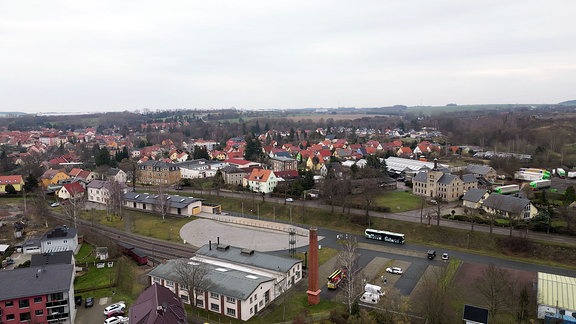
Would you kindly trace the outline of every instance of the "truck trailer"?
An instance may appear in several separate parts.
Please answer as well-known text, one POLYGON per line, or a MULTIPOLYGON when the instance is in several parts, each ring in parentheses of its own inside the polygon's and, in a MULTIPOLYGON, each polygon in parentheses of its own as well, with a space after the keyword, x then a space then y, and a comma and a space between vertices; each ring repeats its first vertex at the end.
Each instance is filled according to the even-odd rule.
POLYGON ((520 191, 520 186, 515 184, 511 185, 507 185, 501 186, 494 188, 494 192, 500 194, 508 194, 515 193, 520 191))
POLYGON ((534 181, 530 182, 530 187, 533 189, 531 190, 536 190, 550 187, 551 185, 551 180, 536 180, 538 181, 534 181))

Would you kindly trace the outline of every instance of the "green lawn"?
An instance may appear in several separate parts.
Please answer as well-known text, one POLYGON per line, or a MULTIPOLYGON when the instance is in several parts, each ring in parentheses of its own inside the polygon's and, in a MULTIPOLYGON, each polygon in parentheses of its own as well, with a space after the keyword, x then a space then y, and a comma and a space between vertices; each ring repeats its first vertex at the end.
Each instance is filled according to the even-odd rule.
POLYGON ((389 191, 382 194, 375 198, 375 205, 381 207, 389 207, 391 212, 401 212, 420 208, 421 204, 421 199, 411 193, 402 191, 389 191))

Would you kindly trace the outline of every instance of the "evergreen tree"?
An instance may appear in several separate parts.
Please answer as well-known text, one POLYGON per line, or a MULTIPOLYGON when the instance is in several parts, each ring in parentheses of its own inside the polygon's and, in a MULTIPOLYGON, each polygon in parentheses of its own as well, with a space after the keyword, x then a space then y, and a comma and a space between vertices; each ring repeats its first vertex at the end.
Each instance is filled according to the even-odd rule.
POLYGON ((105 147, 101 149, 100 149, 95 156, 95 162, 96 166, 108 165, 112 165, 111 162, 110 154, 107 148, 105 147))

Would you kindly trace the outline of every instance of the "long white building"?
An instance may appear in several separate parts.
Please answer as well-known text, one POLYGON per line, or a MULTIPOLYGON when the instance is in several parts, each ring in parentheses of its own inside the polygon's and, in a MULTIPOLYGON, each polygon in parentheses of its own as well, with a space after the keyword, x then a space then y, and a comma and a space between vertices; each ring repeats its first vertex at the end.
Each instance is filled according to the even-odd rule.
POLYGON ((157 266, 148 274, 150 278, 150 284, 156 283, 166 287, 177 294, 186 303, 193 304, 197 307, 244 321, 248 320, 261 311, 287 290, 302 279, 302 261, 296 259, 281 257, 252 250, 248 250, 221 244, 208 244, 199 249, 195 256, 187 260, 189 266, 203 266, 207 272, 205 278, 207 288, 199 293, 195 301, 191 301, 187 291, 180 283, 182 281, 177 273, 176 268, 182 260, 170 260, 157 266))

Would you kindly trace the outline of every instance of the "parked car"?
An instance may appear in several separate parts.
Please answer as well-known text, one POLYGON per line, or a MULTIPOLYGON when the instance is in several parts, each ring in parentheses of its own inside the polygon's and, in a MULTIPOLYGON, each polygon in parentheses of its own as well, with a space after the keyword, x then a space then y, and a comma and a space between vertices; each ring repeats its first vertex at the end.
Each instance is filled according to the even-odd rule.
POLYGON ((403 272, 402 268, 398 267, 390 267, 386 269, 386 272, 394 274, 398 274, 399 275, 403 273, 403 272))
POLYGON ((104 315, 108 316, 113 315, 120 315, 124 314, 124 313, 126 306, 124 303, 116 303, 106 307, 104 310, 104 315))
POLYGON ((82 304, 82 300, 83 300, 82 296, 75 296, 74 298, 76 307, 77 306, 81 306, 82 304))
POLYGON ((177 185, 173 187, 175 188, 174 189, 179 191, 184 189, 182 187, 182 186, 177 185))
POLYGON ((112 316, 114 317, 107 318, 104 322, 104 324, 113 324, 124 323, 128 323, 129 319, 128 317, 120 316, 112 316))
POLYGON ((85 300, 84 304, 85 308, 92 307, 94 304, 94 298, 92 297, 87 297, 85 300))
POLYGON ((295 200, 292 198, 286 198, 286 202, 292 202, 295 200))
POLYGON ((59 202, 55 202, 49 205, 52 207, 56 207, 60 206, 60 203, 59 202))
POLYGON ((6 264, 9 265, 11 265, 15 263, 15 261, 10 257, 9 257, 4 260, 6 260, 6 264))
POLYGON ((443 258, 441 259, 445 261, 449 260, 449 256, 448 253, 444 252, 446 253, 443 253, 441 258, 443 258))
POLYGON ((434 250, 428 250, 427 254, 427 258, 431 260, 433 260, 436 256, 436 251, 434 250))

